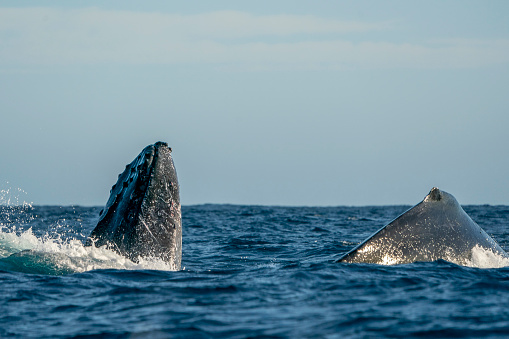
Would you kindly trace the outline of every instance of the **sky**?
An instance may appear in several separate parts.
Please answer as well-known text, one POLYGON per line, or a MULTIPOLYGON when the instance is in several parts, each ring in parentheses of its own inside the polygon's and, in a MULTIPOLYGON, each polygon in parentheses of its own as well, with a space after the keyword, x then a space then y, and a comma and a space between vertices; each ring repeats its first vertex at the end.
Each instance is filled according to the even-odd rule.
POLYGON ((461 204, 509 204, 509 158, 506 151, 509 143, 509 1, 482 1, 220 1, 167 2, 157 1, 3 1, 0 7, 0 202, 27 201, 37 205, 104 205, 117 176, 146 145, 162 140, 172 146, 183 205, 210 203, 309 206, 417 204, 435 186, 454 195, 461 204))

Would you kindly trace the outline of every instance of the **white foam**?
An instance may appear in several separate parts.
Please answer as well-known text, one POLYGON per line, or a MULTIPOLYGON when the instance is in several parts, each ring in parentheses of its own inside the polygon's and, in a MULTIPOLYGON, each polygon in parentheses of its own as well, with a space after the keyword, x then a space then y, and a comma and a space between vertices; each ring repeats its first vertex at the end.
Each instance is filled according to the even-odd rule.
POLYGON ((494 252, 490 249, 486 249, 478 245, 476 245, 472 250, 472 254, 471 259, 467 259, 463 265, 465 266, 481 268, 499 268, 509 266, 509 257, 494 252))
POLYGON ((8 230, 4 229, 0 229, 0 257, 4 258, 14 254, 28 255, 44 257, 43 262, 51 261, 51 265, 61 271, 70 272, 82 272, 99 269, 150 270, 163 270, 172 271, 176 270, 176 266, 157 258, 140 258, 139 263, 135 263, 113 251, 109 250, 104 246, 99 248, 92 246, 84 246, 82 242, 76 239, 64 240, 60 238, 40 237, 35 236, 31 229, 21 232, 17 232, 14 230, 8 230), (29 253, 20 252, 25 250, 31 250, 29 253))

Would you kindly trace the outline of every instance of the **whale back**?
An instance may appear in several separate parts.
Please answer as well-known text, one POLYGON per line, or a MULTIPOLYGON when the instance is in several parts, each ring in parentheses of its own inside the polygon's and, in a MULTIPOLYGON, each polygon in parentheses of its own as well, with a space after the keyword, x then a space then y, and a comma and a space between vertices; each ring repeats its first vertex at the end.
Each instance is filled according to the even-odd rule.
POLYGON ((437 188, 433 188, 424 200, 395 219, 342 257, 337 261, 349 263, 400 264, 422 261, 435 261, 441 259, 461 264, 471 259, 473 249, 477 246, 490 250, 499 255, 507 256, 503 249, 477 224, 467 214, 452 195, 437 188))
POLYGON ((159 258, 174 265, 179 270, 181 263, 182 241, 181 210, 178 180, 170 149, 166 143, 159 142, 145 148, 125 169, 119 176, 117 183, 112 187, 109 198, 105 207, 102 211, 97 225, 90 235, 87 244, 99 247, 104 245, 135 262, 141 257, 159 258))

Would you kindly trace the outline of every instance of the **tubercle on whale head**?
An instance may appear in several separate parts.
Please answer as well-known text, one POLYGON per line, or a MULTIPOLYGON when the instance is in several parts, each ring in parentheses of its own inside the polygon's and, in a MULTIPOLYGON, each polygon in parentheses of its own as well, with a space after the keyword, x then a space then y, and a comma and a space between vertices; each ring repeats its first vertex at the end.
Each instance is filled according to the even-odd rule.
POLYGON ((164 147, 168 148, 168 149, 170 153, 172 152, 172 148, 168 146, 168 143, 160 141, 159 141, 155 143, 154 146, 157 150, 160 147, 164 147))
POLYGON ((442 193, 437 187, 433 187, 430 191, 426 198, 426 201, 440 201, 442 198, 442 193))
POLYGON ((156 148, 162 146, 168 147, 168 144, 165 142, 159 141, 154 144, 154 145, 156 148))
POLYGON ((437 188, 438 187, 433 187, 430 191, 428 195, 424 198, 423 203, 431 203, 443 206, 460 206, 459 202, 457 201, 455 197, 448 193, 437 188))

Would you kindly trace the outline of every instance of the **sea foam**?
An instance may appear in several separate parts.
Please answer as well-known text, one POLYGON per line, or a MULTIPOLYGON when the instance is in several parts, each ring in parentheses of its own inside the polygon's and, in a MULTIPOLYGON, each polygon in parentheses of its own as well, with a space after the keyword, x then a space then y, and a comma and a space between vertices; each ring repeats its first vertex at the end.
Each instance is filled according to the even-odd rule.
POLYGON ((176 270, 175 266, 158 258, 139 258, 138 264, 103 246, 99 248, 92 246, 85 246, 80 240, 72 239, 53 238, 46 236, 38 237, 33 234, 32 229, 20 231, 3 227, 0 231, 0 259, 2 263, 9 264, 11 269, 27 272, 27 270, 31 270, 35 273, 63 274, 76 273, 100 269, 147 270, 164 270, 171 271, 176 270))

